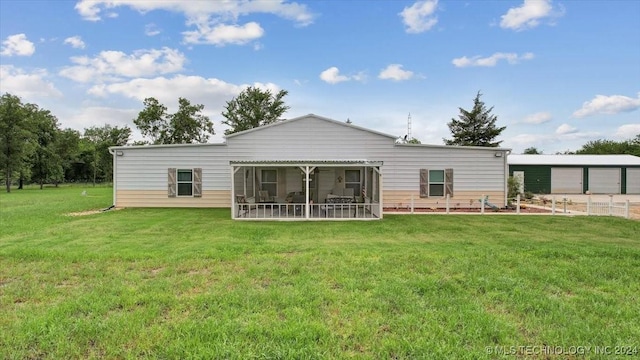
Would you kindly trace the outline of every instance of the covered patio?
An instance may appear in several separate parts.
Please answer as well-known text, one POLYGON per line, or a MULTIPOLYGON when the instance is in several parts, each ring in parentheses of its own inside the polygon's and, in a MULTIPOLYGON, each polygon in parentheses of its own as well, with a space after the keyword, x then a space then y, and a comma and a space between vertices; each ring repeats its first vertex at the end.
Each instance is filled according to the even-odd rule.
POLYGON ((382 218, 382 161, 353 160, 319 161, 279 161, 231 161, 232 191, 232 219, 244 220, 373 220, 382 218))

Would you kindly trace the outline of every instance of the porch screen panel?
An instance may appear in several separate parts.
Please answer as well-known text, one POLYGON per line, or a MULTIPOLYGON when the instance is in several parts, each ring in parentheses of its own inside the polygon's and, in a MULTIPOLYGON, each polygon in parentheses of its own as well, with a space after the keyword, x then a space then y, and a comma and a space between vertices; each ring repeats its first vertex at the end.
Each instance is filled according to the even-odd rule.
POLYGON ((269 192, 269 196, 276 196, 278 195, 277 191, 278 187, 278 174, 276 169, 263 169, 262 172, 261 187, 260 185, 261 190, 265 190, 269 192))
POLYGON ((169 168, 168 171, 168 197, 176 197, 177 189, 176 172, 176 168, 169 168))
POLYGON ((345 170, 345 188, 349 188, 353 189, 354 196, 358 196, 361 195, 361 179, 360 170, 345 170))

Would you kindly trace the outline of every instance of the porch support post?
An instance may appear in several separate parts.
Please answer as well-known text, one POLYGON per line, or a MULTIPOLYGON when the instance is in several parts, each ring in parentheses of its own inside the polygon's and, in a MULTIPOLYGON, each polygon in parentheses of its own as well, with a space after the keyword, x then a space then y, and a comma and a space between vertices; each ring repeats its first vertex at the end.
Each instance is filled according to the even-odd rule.
POLYGON ((236 212, 235 210, 237 205, 235 201, 235 189, 234 178, 240 167, 237 167, 234 165, 231 166, 232 169, 230 177, 231 177, 231 195, 230 193, 231 199, 231 211, 232 219, 236 219, 236 212))
POLYGON ((373 167, 374 170, 378 175, 377 187, 379 212, 379 218, 382 219, 383 217, 383 179, 380 167, 373 167))

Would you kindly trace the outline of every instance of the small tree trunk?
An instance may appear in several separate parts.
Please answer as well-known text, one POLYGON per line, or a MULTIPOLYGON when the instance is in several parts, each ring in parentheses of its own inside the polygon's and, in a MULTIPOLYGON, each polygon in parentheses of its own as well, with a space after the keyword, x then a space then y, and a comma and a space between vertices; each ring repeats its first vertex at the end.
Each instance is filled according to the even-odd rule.
POLYGON ((11 170, 7 168, 5 182, 6 188, 6 192, 9 193, 10 193, 11 177, 11 170))
POLYGON ((19 183, 18 188, 19 190, 23 189, 23 185, 24 181, 22 174, 19 179, 19 183))

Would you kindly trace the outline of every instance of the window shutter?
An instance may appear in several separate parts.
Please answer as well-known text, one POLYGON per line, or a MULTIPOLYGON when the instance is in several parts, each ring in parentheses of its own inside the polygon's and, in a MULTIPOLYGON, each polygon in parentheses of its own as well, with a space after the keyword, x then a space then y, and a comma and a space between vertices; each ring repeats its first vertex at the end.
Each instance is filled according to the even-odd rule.
POLYGON ((420 197, 422 198, 427 197, 429 196, 428 191, 429 187, 428 186, 428 169, 420 169, 420 197))
POLYGON ((168 171, 168 197, 176 197, 177 188, 176 175, 176 168, 169 168, 168 171))
POLYGON ((449 169, 445 169, 445 196, 448 195, 452 198, 454 194, 453 191, 453 169, 451 168, 447 168, 449 169))
POLYGON ((193 196, 196 197, 202 197, 202 168, 194 168, 193 171, 193 196))

